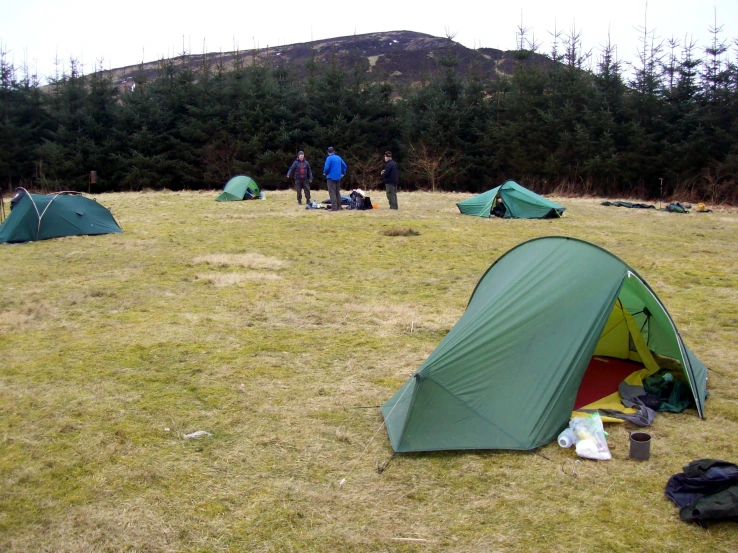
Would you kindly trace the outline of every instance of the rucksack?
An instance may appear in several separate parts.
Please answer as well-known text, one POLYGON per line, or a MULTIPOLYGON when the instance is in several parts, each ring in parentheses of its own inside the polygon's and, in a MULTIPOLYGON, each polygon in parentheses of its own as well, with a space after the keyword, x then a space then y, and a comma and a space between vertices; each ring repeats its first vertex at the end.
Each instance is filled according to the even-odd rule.
POLYGON ((687 206, 685 206, 678 202, 672 202, 666 207, 666 211, 676 213, 689 213, 687 206))

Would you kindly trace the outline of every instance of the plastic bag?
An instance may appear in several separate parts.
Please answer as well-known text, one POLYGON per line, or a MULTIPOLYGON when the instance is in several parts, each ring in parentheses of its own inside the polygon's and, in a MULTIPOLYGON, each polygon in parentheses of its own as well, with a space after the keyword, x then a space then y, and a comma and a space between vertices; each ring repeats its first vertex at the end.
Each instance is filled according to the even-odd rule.
POLYGON ((575 417, 571 420, 569 425, 576 438, 576 454, 581 457, 598 460, 609 460, 612 458, 606 440, 604 428, 599 413, 596 412, 586 417, 575 417))

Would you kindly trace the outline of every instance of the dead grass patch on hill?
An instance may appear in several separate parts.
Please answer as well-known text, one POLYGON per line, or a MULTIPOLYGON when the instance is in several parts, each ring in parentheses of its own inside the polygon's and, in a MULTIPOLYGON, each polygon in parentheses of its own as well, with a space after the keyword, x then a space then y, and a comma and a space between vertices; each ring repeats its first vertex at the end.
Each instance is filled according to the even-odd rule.
POLYGON ((236 285, 245 282, 261 282, 277 280, 281 277, 272 273, 247 272, 245 273, 213 273, 197 274, 196 278, 218 287, 222 287, 236 285))
POLYGON ((227 267, 230 266, 240 266, 246 268, 255 269, 278 270, 282 269, 288 264, 284 261, 276 258, 266 256, 256 253, 243 253, 241 254, 207 254, 198 256, 193 259, 193 263, 198 264, 204 264, 227 267))

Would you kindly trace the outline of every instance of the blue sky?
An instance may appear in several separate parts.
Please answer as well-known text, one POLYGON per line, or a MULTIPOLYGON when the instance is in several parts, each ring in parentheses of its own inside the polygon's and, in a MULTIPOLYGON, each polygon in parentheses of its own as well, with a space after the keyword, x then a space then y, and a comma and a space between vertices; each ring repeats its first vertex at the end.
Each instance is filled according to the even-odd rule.
MULTIPOLYGON (((379 31, 408 30, 443 36, 447 28, 456 35, 456 40, 469 47, 482 46, 506 50, 515 48, 515 32, 521 21, 546 53, 550 48, 550 34, 556 28, 568 32, 574 27, 581 32, 584 47, 597 53, 609 34, 621 60, 635 61, 644 23, 662 40, 674 37, 684 41, 686 37, 695 40, 701 53, 711 39, 707 29, 713 24, 716 9, 718 25, 725 27, 722 36, 728 42, 738 37, 738 0, 715 0, 711 3, 679 0, 622 0, 618 2, 522 0, 516 3, 462 0, 455 1, 338 3, 285 0, 278 2, 198 2, 183 0, 178 2, 131 0, 126 2, 104 3, 87 0, 0 0, 0 43, 17 67, 25 60, 41 77, 53 74, 55 55, 65 61, 74 56, 83 63, 85 73, 90 71, 101 57, 105 68, 137 64, 142 60, 149 61, 181 53, 183 44, 194 53, 222 51, 271 46, 379 31)), ((735 60, 737 47, 733 45, 730 56, 735 60)))

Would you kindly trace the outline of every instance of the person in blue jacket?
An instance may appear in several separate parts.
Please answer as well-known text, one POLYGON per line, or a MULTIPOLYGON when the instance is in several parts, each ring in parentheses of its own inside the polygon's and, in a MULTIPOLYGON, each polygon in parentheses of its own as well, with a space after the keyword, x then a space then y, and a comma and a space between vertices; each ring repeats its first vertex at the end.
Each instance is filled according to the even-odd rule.
POLYGON ((327 149, 328 156, 325 161, 323 172, 327 180, 327 186, 331 202, 331 210, 336 211, 341 210, 340 179, 347 174, 347 166, 343 159, 337 154, 332 146, 327 149))

